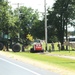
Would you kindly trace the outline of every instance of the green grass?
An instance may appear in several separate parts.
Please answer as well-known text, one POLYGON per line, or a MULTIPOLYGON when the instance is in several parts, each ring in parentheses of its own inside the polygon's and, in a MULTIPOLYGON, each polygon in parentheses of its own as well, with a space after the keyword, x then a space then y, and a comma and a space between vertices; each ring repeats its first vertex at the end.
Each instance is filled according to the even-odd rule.
POLYGON ((70 50, 72 51, 59 51, 51 52, 51 54, 63 55, 68 56, 75 56, 75 51, 70 50))
MULTIPOLYGON (((58 66, 59 67, 65 68, 71 70, 75 70, 75 60, 64 58, 54 56, 50 56, 43 54, 32 53, 26 52, 15 52, 17 53, 10 52, 10 53, 21 56, 27 58, 25 57, 29 58, 43 62, 43 63, 51 65, 51 64, 54 65, 58 66)), ((59 55, 71 56, 75 56, 75 51, 70 50, 68 51, 61 51, 59 52, 58 50, 57 43, 55 43, 55 51, 50 53, 50 54, 59 55)), ((28 51, 26 50, 31 50, 29 49, 33 46, 27 46, 25 50, 28 51)), ((49 42, 48 45, 48 50, 50 46, 51 49, 51 45, 49 42)), ((45 51, 45 44, 43 44, 43 47, 45 51)))
POLYGON ((24 52, 20 52, 18 53, 12 53, 23 57, 25 57, 30 58, 36 60, 41 61, 47 64, 53 64, 58 66, 63 67, 70 70, 75 70, 75 60, 73 60, 65 58, 58 57, 45 55, 43 54, 30 53, 24 52))

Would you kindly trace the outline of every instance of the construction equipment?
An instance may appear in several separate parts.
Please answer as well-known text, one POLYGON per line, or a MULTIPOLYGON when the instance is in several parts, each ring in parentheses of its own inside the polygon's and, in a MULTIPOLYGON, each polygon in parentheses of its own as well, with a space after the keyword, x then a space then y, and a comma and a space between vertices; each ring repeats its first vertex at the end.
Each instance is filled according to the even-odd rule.
POLYGON ((13 52, 19 52, 21 48, 20 49, 20 45, 16 39, 16 41, 12 39, 2 38, 1 36, 0 41, 0 50, 3 50, 4 46, 6 49, 6 51, 10 51, 8 50, 9 48, 12 49, 13 52))
POLYGON ((30 52, 34 53, 35 52, 44 52, 44 50, 41 43, 34 43, 32 49, 31 47, 30 52))

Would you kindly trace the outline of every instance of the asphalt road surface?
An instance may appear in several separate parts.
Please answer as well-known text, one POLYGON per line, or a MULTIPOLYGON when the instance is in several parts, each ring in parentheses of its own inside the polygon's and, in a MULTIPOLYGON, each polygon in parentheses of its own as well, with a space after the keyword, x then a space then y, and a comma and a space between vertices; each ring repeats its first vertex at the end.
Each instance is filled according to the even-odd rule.
POLYGON ((12 58, 10 58, 0 55, 0 75, 60 75, 55 73, 39 68, 34 66, 26 63, 24 63, 20 61, 16 60, 12 58))

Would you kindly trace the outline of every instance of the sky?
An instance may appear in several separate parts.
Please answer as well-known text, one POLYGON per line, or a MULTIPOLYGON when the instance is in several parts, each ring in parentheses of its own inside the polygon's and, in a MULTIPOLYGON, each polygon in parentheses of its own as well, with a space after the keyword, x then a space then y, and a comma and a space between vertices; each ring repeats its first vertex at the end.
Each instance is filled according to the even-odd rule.
MULTIPOLYGON (((13 9, 17 8, 19 6, 17 5, 19 2, 20 6, 32 7, 31 8, 35 10, 36 10, 37 8, 40 13, 44 12, 44 0, 8 0, 10 5, 12 5, 13 9)), ((51 8, 53 5, 55 1, 56 0, 46 0, 46 6, 51 8)), ((68 26, 68 31, 74 31, 74 29, 71 25, 69 28, 68 26)))
MULTIPOLYGON (((20 3, 20 6, 32 7, 30 8, 34 9, 38 9, 39 12, 44 12, 44 0, 8 0, 9 2, 13 7, 14 8, 18 7, 17 6, 17 3, 20 3)), ((45 6, 49 7, 48 6, 52 7, 54 2, 56 1, 54 0, 46 0, 47 5, 45 6)))
POLYGON ((75 31, 75 28, 72 26, 68 26, 68 31, 75 31))

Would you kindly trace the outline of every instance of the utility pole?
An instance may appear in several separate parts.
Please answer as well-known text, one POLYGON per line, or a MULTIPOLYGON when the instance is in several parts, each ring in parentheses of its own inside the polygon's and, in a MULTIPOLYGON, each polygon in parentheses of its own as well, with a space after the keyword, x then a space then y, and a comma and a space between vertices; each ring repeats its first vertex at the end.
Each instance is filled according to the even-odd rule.
POLYGON ((46 8, 46 0, 44 0, 44 4, 45 16, 45 36, 46 48, 46 52, 48 50, 47 43, 47 19, 46 8))
MULTIPOLYGON (((18 21, 20 22, 19 16, 20 18, 20 13, 19 9, 20 5, 24 4, 22 3, 16 3, 13 5, 17 5, 18 13, 18 21)), ((18 32, 18 38, 20 38, 20 34, 18 32)))
MULTIPOLYGON (((19 16, 20 18, 20 13, 19 9, 20 3, 17 3, 18 11, 18 21, 20 22, 19 16)), ((18 40, 20 38, 20 34, 18 32, 18 40)))

